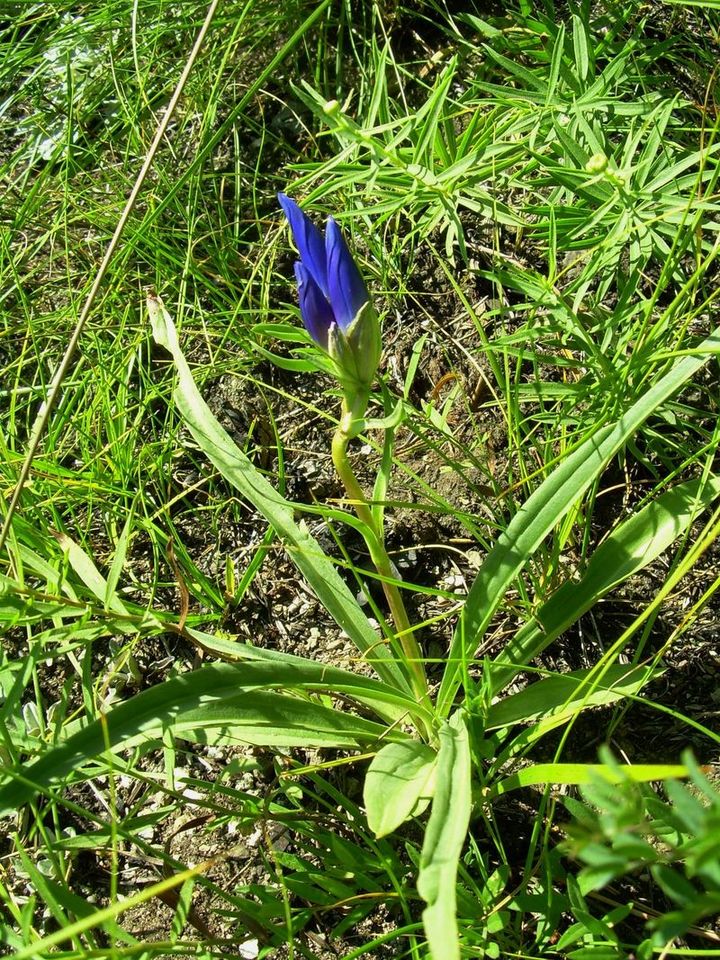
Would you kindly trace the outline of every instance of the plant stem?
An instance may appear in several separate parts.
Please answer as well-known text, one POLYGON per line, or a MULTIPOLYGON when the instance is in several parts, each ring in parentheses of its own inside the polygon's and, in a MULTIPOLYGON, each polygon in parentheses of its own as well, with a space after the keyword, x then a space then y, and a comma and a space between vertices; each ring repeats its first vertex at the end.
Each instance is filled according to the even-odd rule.
POLYGON ((357 396, 351 408, 343 398, 340 423, 333 437, 332 446, 333 463, 360 520, 368 528, 369 534, 365 538, 373 564, 381 578, 382 586, 393 620, 397 637, 410 670, 412 687, 419 701, 430 707, 426 675, 423 668, 421 652, 413 633, 401 594, 393 580, 397 579, 397 574, 383 544, 382 531, 378 529, 368 502, 349 462, 347 455, 348 444, 354 435, 353 424, 362 419, 367 403, 367 396, 357 396))

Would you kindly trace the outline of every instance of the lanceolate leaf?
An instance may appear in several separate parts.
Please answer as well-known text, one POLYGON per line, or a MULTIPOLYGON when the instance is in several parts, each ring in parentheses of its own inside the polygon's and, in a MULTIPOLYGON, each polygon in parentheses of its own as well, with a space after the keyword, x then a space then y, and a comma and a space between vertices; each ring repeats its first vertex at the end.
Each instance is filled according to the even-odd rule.
POLYGON ((587 707, 606 705, 628 696, 634 695, 651 679, 662 672, 645 667, 634 667, 623 664, 612 664, 604 668, 600 667, 551 677, 533 683, 523 690, 489 707, 486 723, 486 729, 494 729, 518 723, 538 723, 552 727, 587 707))
POLYGON ((417 887, 420 895, 428 905, 423 912, 424 927, 433 960, 460 960, 456 915, 456 882, 459 859, 466 836, 471 812, 471 763, 468 736, 462 713, 458 710, 441 729, 435 792, 422 850, 417 887))
POLYGON ((552 784, 575 785, 591 784, 598 777, 611 783, 622 783, 624 778, 639 782, 684 778, 690 775, 688 767, 683 765, 659 764, 618 765, 570 763, 531 764, 504 779, 498 781, 487 789, 482 798, 487 801, 514 790, 530 786, 543 786, 552 784))
POLYGON ((704 507, 720 494, 720 477, 711 477, 704 481, 697 479, 676 486, 645 507, 622 524, 600 545, 591 557, 584 575, 580 580, 563 584, 540 608, 533 619, 514 636, 492 664, 491 681, 493 694, 501 691, 521 668, 529 663, 612 588, 649 564, 666 549, 688 528, 704 507))
POLYGON ((569 454, 522 506, 499 537, 482 565, 467 597, 453 639, 438 698, 438 710, 445 715, 450 711, 460 681, 463 667, 479 644, 507 590, 538 547, 576 500, 586 492, 615 454, 637 430, 650 414, 675 393, 720 347, 720 333, 716 332, 697 347, 697 355, 684 357, 652 387, 618 420, 599 429, 569 454))
POLYGON ((437 757, 435 751, 425 744, 415 740, 399 743, 391 743, 384 746, 371 762, 364 784, 364 799, 369 827, 378 838, 390 834, 413 814, 419 815, 429 802, 437 757))
POLYGON ((324 606, 384 680, 406 691, 411 689, 405 673, 379 639, 356 600, 330 560, 304 526, 295 522, 293 506, 258 472, 247 457, 240 451, 209 409, 194 383, 191 372, 180 348, 175 327, 171 317, 157 298, 149 297, 148 304, 155 340, 171 353, 179 376, 174 400, 195 441, 225 479, 253 504, 277 532, 293 561, 311 586, 324 606))
POLYGON ((253 683, 267 687, 292 687, 341 694, 368 707, 380 717, 390 723, 405 722, 409 716, 422 718, 426 723, 432 722, 432 715, 413 697, 383 682, 288 653, 256 646, 186 627, 186 632, 206 650, 225 660, 262 662, 268 669, 268 674, 261 673, 256 666, 249 675, 246 670, 243 676, 244 683, 253 683))
MULTIPOLYGON (((106 754, 108 743, 111 752, 158 739, 167 731, 188 739, 219 740, 259 745, 351 748, 366 748, 379 739, 402 740, 407 736, 398 730, 324 706, 316 701, 257 688, 283 682, 280 664, 254 663, 212 664, 185 675, 179 676, 141 693, 111 710, 99 720, 75 732, 32 764, 15 771, 16 777, 0 786, 0 815, 6 814, 25 803, 44 787, 53 786, 72 773, 81 780, 81 769, 86 762, 106 754)), ((345 674, 357 682, 358 689, 371 689, 373 681, 345 674)), ((327 668, 329 682, 345 672, 327 668)))

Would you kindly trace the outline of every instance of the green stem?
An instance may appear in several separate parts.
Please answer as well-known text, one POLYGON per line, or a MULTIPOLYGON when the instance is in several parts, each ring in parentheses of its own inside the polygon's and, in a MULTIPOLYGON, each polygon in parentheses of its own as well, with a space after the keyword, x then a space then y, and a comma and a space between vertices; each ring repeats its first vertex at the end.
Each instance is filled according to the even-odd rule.
POLYGON ((378 529, 368 502, 349 462, 347 455, 348 444, 356 432, 353 427, 363 416, 367 403, 367 396, 355 396, 352 407, 343 399, 340 424, 333 437, 332 446, 333 463, 360 520, 369 530, 365 538, 373 564, 381 578, 383 590, 392 615, 397 637, 410 671, 413 691, 421 703, 430 706, 426 676, 423 668, 421 651, 414 636, 400 591, 393 581, 398 577, 383 544, 382 531, 378 529))

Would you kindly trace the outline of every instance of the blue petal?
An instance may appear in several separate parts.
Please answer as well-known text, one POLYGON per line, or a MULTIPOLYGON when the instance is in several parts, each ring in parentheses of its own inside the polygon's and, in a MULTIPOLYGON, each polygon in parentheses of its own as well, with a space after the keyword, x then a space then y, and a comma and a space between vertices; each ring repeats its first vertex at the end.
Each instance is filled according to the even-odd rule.
POLYGON ((289 222, 298 251, 302 262, 321 291, 328 297, 328 283, 325 245, 322 235, 318 229, 294 201, 282 193, 278 193, 279 202, 289 222))
POLYGON ((295 265, 295 273, 298 285, 298 292, 301 315, 306 328, 315 342, 327 351, 328 335, 331 326, 335 321, 333 310, 309 271, 302 262, 298 261, 295 265))
POLYGON ((337 224, 333 218, 329 218, 325 234, 329 298, 338 326, 344 332, 362 307, 370 298, 366 285, 353 259, 337 224))

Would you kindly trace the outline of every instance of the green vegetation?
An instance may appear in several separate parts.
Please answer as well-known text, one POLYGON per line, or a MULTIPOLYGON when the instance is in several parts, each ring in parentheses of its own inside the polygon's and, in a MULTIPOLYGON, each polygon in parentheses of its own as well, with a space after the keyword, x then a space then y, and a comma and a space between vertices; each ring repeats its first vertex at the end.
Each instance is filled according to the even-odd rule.
POLYGON ((718 405, 720 188, 717 88, 720 6, 712 0, 571 0, 334 2, 109 0, 104 3, 6 3, 0 23, 0 177, 0 525, 0 945, 21 958, 352 958, 569 957, 583 959, 720 956, 720 794, 715 786, 720 498, 718 405), (290 241, 275 197, 283 190, 319 223, 332 214, 350 242, 382 320, 384 353, 361 432, 338 429, 342 401, 327 359, 301 326, 290 241), (342 444, 343 486, 333 472, 333 431, 342 444))

